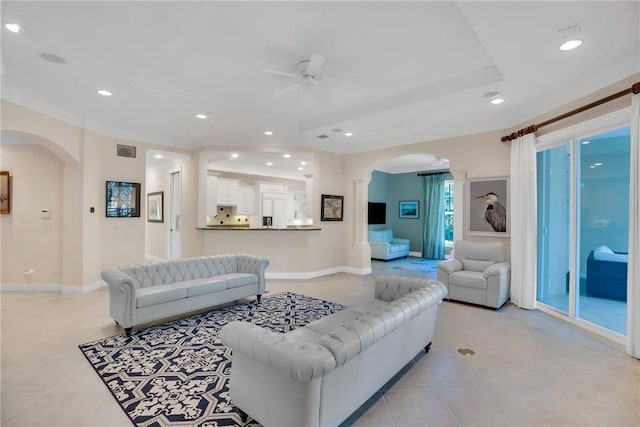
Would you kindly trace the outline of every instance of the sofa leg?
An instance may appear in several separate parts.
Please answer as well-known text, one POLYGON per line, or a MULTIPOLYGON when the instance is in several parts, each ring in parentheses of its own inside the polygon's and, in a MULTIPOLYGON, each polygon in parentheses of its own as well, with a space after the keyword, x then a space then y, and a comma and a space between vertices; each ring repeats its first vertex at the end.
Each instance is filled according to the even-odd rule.
POLYGON ((428 353, 430 350, 430 348, 432 344, 431 342, 429 343, 428 343, 424 350, 425 350, 425 353, 428 353))
POLYGON ((133 334, 132 333, 133 328, 131 327, 127 327, 129 328, 124 328, 125 333, 127 337, 129 337, 133 334))
POLYGON ((260 302, 261 300, 262 295, 260 294, 258 294, 257 297, 257 301, 260 302))

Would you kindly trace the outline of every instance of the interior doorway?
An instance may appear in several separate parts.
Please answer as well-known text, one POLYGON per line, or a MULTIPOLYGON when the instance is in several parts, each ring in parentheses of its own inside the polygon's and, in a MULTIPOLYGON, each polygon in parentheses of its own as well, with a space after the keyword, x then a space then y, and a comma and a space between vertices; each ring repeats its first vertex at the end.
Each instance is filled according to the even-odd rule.
POLYGON ((181 170, 170 170, 169 201, 169 259, 172 260, 177 259, 181 257, 181 197, 182 193, 181 184, 181 170))

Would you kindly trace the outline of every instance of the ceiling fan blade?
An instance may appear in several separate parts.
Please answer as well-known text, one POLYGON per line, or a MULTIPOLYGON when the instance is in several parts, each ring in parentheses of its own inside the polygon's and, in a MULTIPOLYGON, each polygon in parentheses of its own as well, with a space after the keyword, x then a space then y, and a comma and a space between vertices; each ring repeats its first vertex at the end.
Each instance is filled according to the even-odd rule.
POLYGON ((312 54, 308 64, 307 63, 306 73, 312 75, 317 74, 325 61, 325 58, 321 56, 316 54, 312 54))
POLYGON ((286 93, 296 89, 299 88, 300 84, 301 83, 296 82, 295 84, 288 86, 278 91, 273 93, 273 96, 280 96, 286 93))
POLYGON ((296 74, 282 71, 270 69, 263 69, 262 71, 266 72, 267 73, 281 76, 290 77, 298 77, 298 75, 296 74))

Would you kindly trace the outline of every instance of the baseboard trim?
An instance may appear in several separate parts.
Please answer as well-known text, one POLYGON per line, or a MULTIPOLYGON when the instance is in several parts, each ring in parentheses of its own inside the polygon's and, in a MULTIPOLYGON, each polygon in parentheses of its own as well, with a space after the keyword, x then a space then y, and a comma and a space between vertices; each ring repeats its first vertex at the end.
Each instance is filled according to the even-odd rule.
POLYGON ((422 252, 418 252, 410 251, 409 254, 409 256, 415 257, 422 258, 422 252))
MULTIPOLYGON (((0 291, 29 291, 52 292, 59 292, 63 294, 85 294, 107 286, 106 282, 101 280, 82 286, 67 286, 60 284, 37 284, 15 283, 0 283, 0 291)), ((341 266, 310 272, 291 272, 273 273, 265 272, 265 279, 305 280, 340 273, 345 273, 357 275, 366 275, 372 272, 372 268, 357 268, 345 266, 341 266)))
POLYGON ((284 272, 280 273, 272 272, 265 272, 265 279, 287 279, 300 280, 311 279, 328 275, 340 273, 346 273, 358 275, 365 275, 371 273, 372 271, 371 267, 362 269, 344 266, 340 266, 327 269, 310 272, 296 272, 292 273, 284 272))
POLYGON ((32 291, 55 292, 60 292, 62 288, 62 284, 44 283, 0 283, 0 291, 32 291))
POLYGON ((59 292, 63 294, 85 294, 107 286, 106 282, 99 280, 99 281, 83 286, 67 286, 60 284, 45 284, 23 283, 6 283, 0 284, 0 292, 9 291, 40 292, 59 292))

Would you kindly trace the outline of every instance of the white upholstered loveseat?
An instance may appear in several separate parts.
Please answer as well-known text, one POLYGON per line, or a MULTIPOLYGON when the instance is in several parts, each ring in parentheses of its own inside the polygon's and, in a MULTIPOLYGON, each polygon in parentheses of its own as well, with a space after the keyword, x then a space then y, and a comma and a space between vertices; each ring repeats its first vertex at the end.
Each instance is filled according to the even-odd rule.
POLYGON ((232 349, 230 392, 232 403, 265 426, 337 426, 356 410, 423 349, 428 350, 434 335, 437 306, 446 294, 445 286, 436 281, 407 277, 381 276, 376 279, 374 304, 364 309, 350 308, 310 323, 304 327, 282 334, 245 322, 234 321, 222 327, 220 336, 223 343, 232 349))
POLYGON ((410 240, 408 239, 394 237, 392 229, 386 229, 382 230, 368 230, 368 239, 371 250, 371 259, 389 260, 408 256, 410 251, 410 240))
POLYGON ((137 264, 118 267, 103 271, 101 277, 108 284, 110 301, 110 316, 130 335, 133 327, 140 324, 190 312, 256 295, 259 300, 265 289, 265 270, 269 263, 267 259, 245 254, 196 257, 150 264, 137 264))

